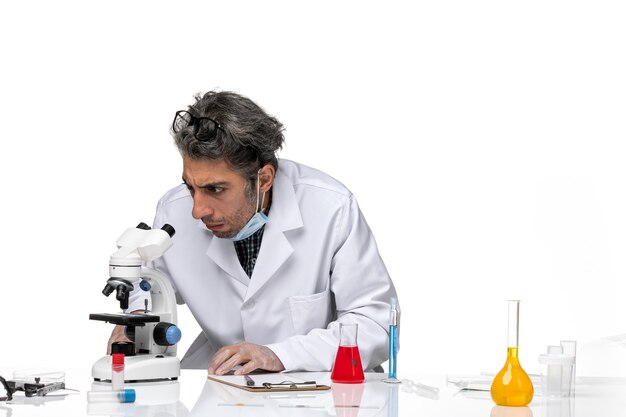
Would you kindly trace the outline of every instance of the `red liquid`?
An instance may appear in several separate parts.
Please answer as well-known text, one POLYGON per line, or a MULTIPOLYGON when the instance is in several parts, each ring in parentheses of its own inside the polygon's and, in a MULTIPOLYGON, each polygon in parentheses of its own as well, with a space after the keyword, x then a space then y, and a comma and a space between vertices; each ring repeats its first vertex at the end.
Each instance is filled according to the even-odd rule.
POLYGON ((364 381, 364 375, 358 346, 339 346, 336 357, 334 366, 331 375, 331 381, 338 383, 360 383, 364 381))

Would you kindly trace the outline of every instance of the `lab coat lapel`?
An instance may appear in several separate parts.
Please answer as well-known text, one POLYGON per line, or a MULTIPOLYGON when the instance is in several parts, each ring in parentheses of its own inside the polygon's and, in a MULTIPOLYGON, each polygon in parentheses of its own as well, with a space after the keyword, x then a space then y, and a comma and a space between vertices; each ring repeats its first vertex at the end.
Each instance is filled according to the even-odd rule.
POLYGON ((293 185, 285 175, 283 171, 279 169, 274 181, 271 206, 269 214, 269 220, 266 225, 260 250, 245 298, 249 300, 273 276, 288 259, 294 250, 284 232, 302 227, 303 225, 300 209, 297 201, 293 185))
POLYGON ((236 253, 233 242, 230 240, 213 237, 206 253, 220 268, 233 278, 248 286, 250 282, 250 280, 241 266, 236 253))
POLYGON ((282 231, 276 227, 273 227, 268 223, 264 232, 262 245, 255 266, 246 295, 246 300, 252 297, 272 276, 291 255, 294 250, 282 231))

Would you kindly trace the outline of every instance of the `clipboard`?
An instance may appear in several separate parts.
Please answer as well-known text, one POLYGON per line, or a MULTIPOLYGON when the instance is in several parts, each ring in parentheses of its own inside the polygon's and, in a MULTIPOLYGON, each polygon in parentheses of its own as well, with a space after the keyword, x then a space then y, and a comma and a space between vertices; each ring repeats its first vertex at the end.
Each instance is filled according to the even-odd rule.
POLYGON ((291 377, 287 374, 276 374, 271 373, 267 374, 251 374, 259 384, 252 386, 247 385, 243 375, 226 375, 222 376, 210 375, 206 379, 251 392, 290 392, 330 390, 331 386, 318 384, 314 381, 306 381, 295 377, 291 377))

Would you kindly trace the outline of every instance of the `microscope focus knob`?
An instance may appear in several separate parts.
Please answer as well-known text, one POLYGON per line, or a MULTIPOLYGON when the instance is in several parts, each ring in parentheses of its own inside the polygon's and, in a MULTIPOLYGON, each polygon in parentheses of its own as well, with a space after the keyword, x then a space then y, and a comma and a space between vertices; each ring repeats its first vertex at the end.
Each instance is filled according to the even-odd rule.
POLYGON ((153 333, 154 342, 161 346, 169 346, 174 345, 180 341, 182 334, 179 328, 175 325, 171 323, 161 322, 155 326, 153 333))

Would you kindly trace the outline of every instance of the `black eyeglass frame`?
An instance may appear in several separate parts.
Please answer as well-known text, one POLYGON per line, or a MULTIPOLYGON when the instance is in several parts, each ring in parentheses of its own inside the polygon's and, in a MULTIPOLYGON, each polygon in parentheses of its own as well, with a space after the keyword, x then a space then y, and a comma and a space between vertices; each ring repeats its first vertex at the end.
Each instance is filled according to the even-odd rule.
POLYGON ((208 117, 197 117, 185 110, 180 110, 176 112, 172 125, 172 132, 177 133, 188 127, 193 127, 193 132, 195 139, 201 142, 210 141, 216 137, 218 130, 227 133, 220 123, 212 118, 208 117), (208 130, 206 137, 200 137, 197 135, 199 127, 198 121, 207 120, 213 123, 215 127, 208 130), (181 128, 177 126, 179 120, 183 120, 187 122, 186 126, 181 128))

